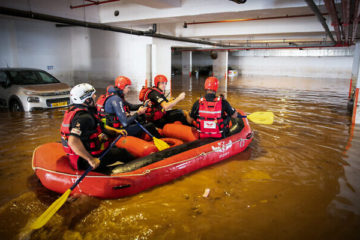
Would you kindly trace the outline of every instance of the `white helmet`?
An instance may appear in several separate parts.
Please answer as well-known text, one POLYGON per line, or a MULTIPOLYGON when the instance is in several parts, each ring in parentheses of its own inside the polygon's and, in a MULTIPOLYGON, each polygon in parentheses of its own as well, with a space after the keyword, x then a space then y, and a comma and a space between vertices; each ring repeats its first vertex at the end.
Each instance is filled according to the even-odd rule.
POLYGON ((91 98, 95 93, 96 92, 95 88, 91 85, 87 83, 81 83, 83 84, 79 84, 73 87, 70 92, 70 98, 73 104, 83 104, 86 100, 87 99, 91 98))

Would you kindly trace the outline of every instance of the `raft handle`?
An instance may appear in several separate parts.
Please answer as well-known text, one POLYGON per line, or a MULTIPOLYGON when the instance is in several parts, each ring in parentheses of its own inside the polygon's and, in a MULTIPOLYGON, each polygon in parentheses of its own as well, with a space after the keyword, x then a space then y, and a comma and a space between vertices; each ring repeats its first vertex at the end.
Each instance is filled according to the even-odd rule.
POLYGON ((128 185, 124 185, 114 186, 113 189, 116 190, 127 188, 131 186, 130 184, 126 184, 128 185))
POLYGON ((253 137, 254 133, 252 132, 248 134, 247 133, 246 139, 249 139, 253 137))

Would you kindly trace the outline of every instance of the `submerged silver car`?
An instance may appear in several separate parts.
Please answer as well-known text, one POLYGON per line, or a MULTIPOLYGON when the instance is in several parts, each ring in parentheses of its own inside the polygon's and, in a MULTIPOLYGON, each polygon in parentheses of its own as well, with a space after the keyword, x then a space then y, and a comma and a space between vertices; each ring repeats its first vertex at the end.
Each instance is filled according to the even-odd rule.
POLYGON ((8 107, 10 111, 31 111, 41 109, 47 109, 52 108, 65 107, 70 104, 70 87, 66 84, 61 82, 45 71, 38 69, 16 68, 0 68, 0 106, 4 107, 8 107))

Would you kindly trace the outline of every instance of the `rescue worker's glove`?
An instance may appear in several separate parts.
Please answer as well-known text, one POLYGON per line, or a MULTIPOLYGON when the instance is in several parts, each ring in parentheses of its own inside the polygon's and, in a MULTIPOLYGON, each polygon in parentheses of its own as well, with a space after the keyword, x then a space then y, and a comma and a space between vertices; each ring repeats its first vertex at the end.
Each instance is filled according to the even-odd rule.
POLYGON ((125 136, 127 136, 128 135, 126 130, 124 129, 117 129, 115 132, 120 135, 125 136))
POLYGON ((105 129, 111 131, 112 131, 119 135, 126 136, 127 136, 127 131, 124 129, 119 129, 111 127, 107 125, 105 125, 105 129))

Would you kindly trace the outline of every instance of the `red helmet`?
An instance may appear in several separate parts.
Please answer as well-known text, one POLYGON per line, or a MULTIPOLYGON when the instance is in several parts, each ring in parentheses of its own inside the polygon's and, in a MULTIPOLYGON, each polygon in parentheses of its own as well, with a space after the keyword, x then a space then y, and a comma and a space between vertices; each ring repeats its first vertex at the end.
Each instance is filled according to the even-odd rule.
POLYGON ((124 76, 118 76, 115 80, 115 87, 116 87, 121 90, 125 90, 124 89, 127 85, 131 85, 132 84, 129 78, 128 78, 124 76))
POLYGON ((166 77, 167 76, 161 75, 156 75, 154 79, 154 83, 156 88, 158 85, 158 83, 164 82, 165 83, 169 82, 168 81, 166 77))
POLYGON ((216 92, 218 88, 218 79, 215 77, 208 77, 205 82, 204 86, 205 90, 211 90, 216 92))

